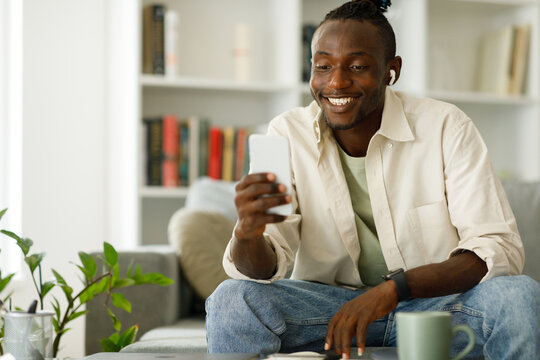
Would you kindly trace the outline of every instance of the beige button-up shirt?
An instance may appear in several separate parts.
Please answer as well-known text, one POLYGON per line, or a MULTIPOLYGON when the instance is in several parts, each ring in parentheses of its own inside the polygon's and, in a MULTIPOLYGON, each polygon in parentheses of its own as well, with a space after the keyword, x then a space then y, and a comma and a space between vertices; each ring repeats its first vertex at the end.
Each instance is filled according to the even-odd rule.
MULTIPOLYGON (((398 268, 411 269, 422 265, 444 261, 461 249, 473 251, 487 263, 488 271, 482 281, 496 276, 521 273, 524 262, 524 252, 514 217, 502 187, 492 167, 485 145, 472 121, 455 106, 431 99, 416 99, 388 89, 380 128, 370 140, 366 157, 366 173, 375 223, 384 259, 390 270, 398 268)), ((290 274, 290 278, 321 282, 328 284, 359 287, 363 285, 357 267, 360 249, 351 200, 339 157, 338 146, 331 130, 326 124, 317 103, 313 103, 307 107, 294 109, 275 118, 270 122, 268 134, 286 136, 290 142, 293 189, 292 193, 294 214, 283 223, 266 226, 265 238, 275 250, 277 257, 277 270, 274 276, 265 282, 281 279, 290 274)), ((224 254, 223 263, 226 273, 233 278, 249 279, 237 270, 231 258, 229 245, 224 254)))

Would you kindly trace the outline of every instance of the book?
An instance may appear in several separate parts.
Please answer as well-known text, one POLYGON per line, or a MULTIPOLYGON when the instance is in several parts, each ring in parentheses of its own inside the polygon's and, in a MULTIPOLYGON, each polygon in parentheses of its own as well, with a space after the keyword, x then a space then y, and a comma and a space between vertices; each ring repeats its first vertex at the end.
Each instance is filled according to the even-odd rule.
POLYGON ((146 6, 143 10, 143 73, 158 74, 164 74, 165 69, 164 48, 164 24, 165 6, 154 4, 146 6))
POLYGON ((177 54, 179 27, 179 20, 178 13, 175 11, 170 9, 166 9, 165 13, 164 22, 164 61, 165 75, 169 77, 175 77, 177 72, 178 60, 178 52, 177 54))
POLYGON ((146 184, 152 186, 160 186, 162 183, 161 178, 162 148, 162 118, 143 118, 143 124, 145 128, 146 140, 146 184))
POLYGON ((491 32, 484 36, 481 42, 480 64, 479 71, 479 91, 504 95, 508 93, 510 80, 514 30, 512 25, 507 25, 495 31, 491 32))
POLYGON ((209 145, 208 168, 208 176, 213 179, 220 180, 222 177, 222 164, 223 142, 223 137, 221 128, 212 125, 209 129, 209 145))
POLYGON ((200 118, 198 122, 199 128, 199 133, 198 156, 198 176, 200 177, 208 175, 208 167, 209 145, 209 135, 210 121, 204 118, 200 118))
POLYGON ((162 185, 165 187, 174 187, 178 186, 178 167, 179 163, 178 159, 179 151, 179 123, 177 117, 171 113, 163 117, 163 124, 162 128, 163 133, 162 148, 163 155, 162 164, 162 185))
POLYGON ((313 24, 304 24, 302 28, 302 81, 306 82, 310 82, 311 68, 311 61, 312 57, 311 46, 312 39, 317 26, 313 24))
POLYGON ((516 95, 524 93, 524 86, 527 69, 527 67, 530 43, 531 25, 529 24, 525 24, 523 25, 515 26, 514 31, 514 40, 512 57, 511 74, 508 92, 511 94, 516 95))
POLYGON ((184 186, 188 186, 190 181, 189 177, 190 159, 190 131, 189 122, 186 120, 182 120, 179 127, 180 129, 179 144, 180 154, 178 171, 179 173, 179 185, 184 186))
POLYGON ((199 174, 199 163, 200 141, 200 134, 199 136, 200 128, 200 122, 199 118, 195 116, 192 116, 187 119, 190 131, 189 138, 189 170, 189 183, 190 185, 198 178, 199 174))
POLYGON ((235 171, 234 180, 239 181, 247 172, 246 165, 245 167, 247 154, 246 148, 247 150, 247 140, 248 134, 247 129, 241 127, 238 128, 236 133, 235 156, 235 171))
POLYGON ((230 182, 234 180, 234 176, 235 172, 234 169, 235 147, 235 130, 233 126, 228 126, 223 129, 223 151, 222 174, 222 180, 230 182))

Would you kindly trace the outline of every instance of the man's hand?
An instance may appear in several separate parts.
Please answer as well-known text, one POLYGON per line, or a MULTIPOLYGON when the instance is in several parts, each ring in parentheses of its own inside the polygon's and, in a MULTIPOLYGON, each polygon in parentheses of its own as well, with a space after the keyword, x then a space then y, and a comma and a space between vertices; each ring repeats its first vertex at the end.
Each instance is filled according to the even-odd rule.
POLYGON ((234 238, 231 247, 232 258, 238 270, 249 277, 257 279, 268 279, 275 273, 277 260, 274 251, 263 237, 266 224, 282 222, 287 217, 274 214, 268 214, 267 210, 275 206, 291 203, 291 196, 282 194, 287 190, 283 184, 277 184, 275 174, 267 173, 258 173, 245 176, 236 186, 235 204, 238 212, 238 221, 234 231, 234 238))
MULTIPOLYGON (((372 322, 387 315, 397 307, 398 301, 397 289, 394 281, 388 280, 345 304, 331 320, 328 327, 325 346, 325 350, 329 350, 333 345, 336 352, 346 359, 350 357, 350 346, 352 339, 356 336, 359 353, 363 353, 365 346, 365 336, 368 325, 372 322)), ((474 253, 470 251, 465 251, 440 263, 430 264, 418 267, 405 272, 412 298, 429 298, 465 292, 478 284, 487 272, 487 264, 474 253)))
POLYGON ((290 203, 291 199, 290 195, 282 195, 286 190, 286 186, 275 182, 276 178, 275 174, 269 173, 258 173, 245 176, 236 186, 235 204, 238 212, 238 223, 235 229, 235 235, 237 239, 248 239, 255 238, 262 235, 266 224, 271 223, 283 222, 287 217, 274 214, 267 214, 266 211, 273 207, 290 203))
POLYGON ((364 352, 366 331, 369 324, 376 320, 385 316, 397 307, 398 301, 397 290, 394 281, 386 281, 343 305, 336 315, 332 318, 328 326, 325 342, 325 350, 329 350, 333 346, 337 354, 341 355, 344 360, 350 358, 350 350, 352 339, 356 336, 358 351, 360 356, 364 352))

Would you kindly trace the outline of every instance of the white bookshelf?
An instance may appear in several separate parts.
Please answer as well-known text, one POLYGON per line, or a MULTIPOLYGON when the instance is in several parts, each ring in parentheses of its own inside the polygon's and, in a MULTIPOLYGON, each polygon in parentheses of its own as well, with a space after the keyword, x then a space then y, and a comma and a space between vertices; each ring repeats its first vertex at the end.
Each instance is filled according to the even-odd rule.
MULTIPOLYGON (((495 167, 501 175, 529 180, 540 179, 540 40, 539 35, 540 3, 536 0, 395 0, 388 14, 397 36, 397 52, 403 59, 402 75, 395 89, 421 96, 429 96, 456 104, 473 119, 485 139, 495 167), (518 96, 504 96, 480 93, 476 89, 474 80, 478 71, 479 41, 486 32, 506 24, 517 24, 527 22, 532 24, 526 92, 518 96)), ((142 117, 172 112, 182 116, 196 115, 209 118, 213 123, 255 127, 262 125, 284 110, 307 104, 311 99, 308 85, 301 82, 301 28, 304 23, 318 23, 328 11, 344 1, 313 0, 168 0, 159 2, 177 11, 180 17, 178 41, 179 53, 177 76, 173 78, 142 74, 129 79, 129 98, 136 106, 136 111, 126 105, 123 112, 129 116, 129 126, 140 131, 142 117), (251 27, 251 81, 235 82, 233 72, 233 27, 238 22, 246 22, 251 27)), ((124 175, 124 180, 138 189, 131 200, 136 206, 132 220, 138 224, 137 237, 133 244, 166 243, 166 223, 172 213, 183 204, 188 188, 167 189, 144 186, 143 173, 143 150, 138 137, 126 142, 123 152, 134 154, 129 160, 137 170, 137 176, 124 175)), ((135 64, 140 69, 142 7, 153 1, 141 0, 134 2, 122 0, 129 11, 118 12, 124 22, 135 23, 138 29, 131 37, 132 49, 126 52, 124 39, 122 50, 113 55, 135 64)))

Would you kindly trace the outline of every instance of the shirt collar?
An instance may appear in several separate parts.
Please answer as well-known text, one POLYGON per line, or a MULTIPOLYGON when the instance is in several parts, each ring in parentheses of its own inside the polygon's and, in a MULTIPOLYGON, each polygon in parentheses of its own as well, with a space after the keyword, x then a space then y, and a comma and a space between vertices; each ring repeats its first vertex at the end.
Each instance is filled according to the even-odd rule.
POLYGON ((415 139, 411 128, 406 116, 401 99, 398 96, 394 91, 387 87, 385 95, 385 103, 382 116, 381 126, 378 133, 394 141, 410 141, 415 139))
MULTIPOLYGON (((385 103, 382 116, 381 126, 377 133, 395 141, 410 141, 415 139, 409 123, 406 117, 401 100, 394 91, 387 87, 385 94, 385 103)), ((328 128, 322 112, 317 103, 314 100, 310 105, 313 116, 313 120, 312 124, 314 134, 317 144, 321 141, 322 135, 328 128)))

